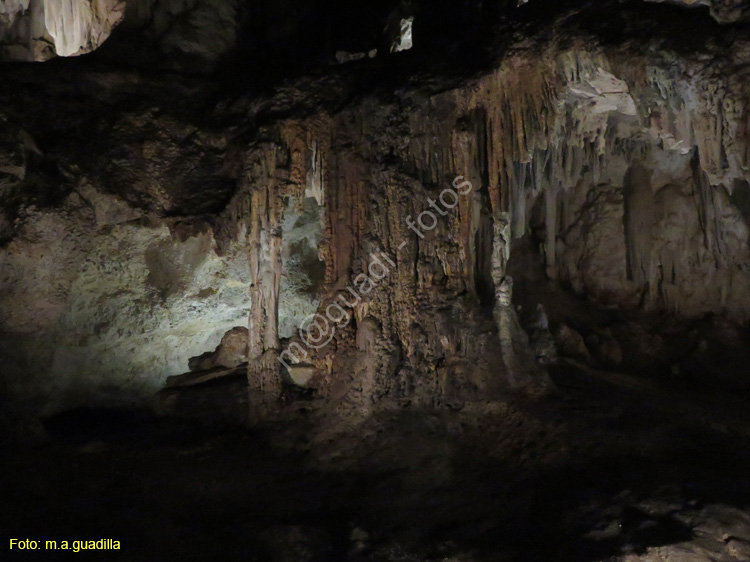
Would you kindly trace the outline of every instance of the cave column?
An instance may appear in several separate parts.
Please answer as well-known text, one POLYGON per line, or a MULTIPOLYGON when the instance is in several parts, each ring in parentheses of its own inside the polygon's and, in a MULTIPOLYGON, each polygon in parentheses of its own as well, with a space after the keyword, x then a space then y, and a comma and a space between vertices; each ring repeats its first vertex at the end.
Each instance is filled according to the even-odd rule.
POLYGON ((263 416, 277 399, 281 389, 281 384, 278 357, 279 349, 278 326, 278 307, 282 265, 281 250, 282 246, 281 231, 282 210, 275 180, 275 155, 272 149, 271 153, 261 165, 261 178, 252 178, 265 183, 253 191, 251 199, 250 225, 248 241, 251 282, 250 288, 251 308, 249 319, 248 389, 250 423, 263 416))
POLYGON ((491 277, 495 288, 499 288, 503 281, 510 256, 511 242, 511 219, 508 212, 495 212, 493 227, 493 240, 492 263, 491 277))
POLYGON ((557 268, 556 251, 558 223, 557 210, 557 192, 554 187, 549 186, 544 190, 545 204, 545 226, 546 234, 544 246, 544 252, 546 276, 550 279, 557 279, 557 268))
MULTIPOLYGON (((522 192, 515 195, 516 209, 513 208, 513 177, 506 182, 498 182, 494 190, 490 190, 494 221, 491 275, 495 289, 495 304, 493 315, 497 326, 503 360, 506 366, 511 387, 546 392, 553 386, 545 369, 538 365, 531 348, 528 336, 521 325, 512 301, 513 280, 507 273, 514 229, 518 236, 522 235, 525 222, 524 212, 520 212, 518 205, 525 205, 522 192), (514 223, 523 222, 522 226, 514 223)), ((515 190, 523 190, 525 181, 516 183, 515 190)))

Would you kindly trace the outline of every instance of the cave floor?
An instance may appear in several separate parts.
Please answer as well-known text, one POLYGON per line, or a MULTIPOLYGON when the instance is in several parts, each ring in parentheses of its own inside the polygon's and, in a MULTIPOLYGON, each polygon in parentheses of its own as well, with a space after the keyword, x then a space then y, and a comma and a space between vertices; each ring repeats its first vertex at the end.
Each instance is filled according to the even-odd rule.
MULTIPOLYGON (((209 429, 191 423, 155 419, 142 413, 87 410, 68 413, 47 421, 48 443, 3 450, 0 472, 0 527, 7 538, 60 541, 114 539, 122 549, 96 553, 101 560, 416 561, 553 561, 636 560, 721 561, 750 560, 750 416, 740 405, 748 400, 740 391, 701 388, 697 383, 656 383, 622 374, 602 373, 565 363, 551 370, 560 392, 550 397, 468 405, 460 409, 385 408, 361 422, 315 422, 301 415, 297 422, 255 430, 209 429)), ((64 553, 41 550, 14 554, 23 559, 56 560, 64 553)))

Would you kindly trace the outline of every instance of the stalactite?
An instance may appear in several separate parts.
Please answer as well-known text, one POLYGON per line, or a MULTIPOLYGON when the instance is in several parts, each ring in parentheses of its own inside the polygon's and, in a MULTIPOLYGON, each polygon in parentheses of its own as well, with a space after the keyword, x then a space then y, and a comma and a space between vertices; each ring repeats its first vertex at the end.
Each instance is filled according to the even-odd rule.
MULTIPOLYGON (((371 317, 380 327, 389 350, 401 347, 408 372, 435 372, 435 392, 443 392, 452 385, 444 370, 439 376, 434 368, 449 352, 468 358, 485 340, 467 341, 436 328, 453 313, 468 318, 464 294, 485 305, 504 281, 515 241, 530 234, 531 208, 543 208, 545 266, 548 276, 571 284, 575 290, 633 307, 647 286, 649 304, 685 312, 684 263, 678 263, 674 247, 663 244, 671 226, 656 233, 652 177, 663 159, 677 170, 687 159, 693 143, 712 143, 710 158, 698 166, 705 174, 695 173, 696 199, 712 245, 718 244, 718 221, 711 198, 715 178, 723 176, 728 163, 748 160, 745 146, 727 144, 726 121, 730 112, 713 104, 717 94, 667 86, 663 75, 645 65, 621 75, 622 62, 611 63, 604 55, 574 48, 556 57, 524 54, 507 59, 499 69, 466 87, 423 97, 404 115, 396 108, 351 107, 334 116, 321 115, 300 121, 288 120, 278 127, 283 150, 289 154, 288 169, 264 172, 276 177, 276 192, 295 197, 313 197, 324 202, 325 235, 319 252, 326 265, 326 285, 321 298, 321 311, 360 274, 366 274, 372 251, 384 251, 395 264, 386 279, 356 303, 356 318, 371 317), (406 224, 407 217, 414 223, 456 175, 472 182, 474 190, 446 213, 435 213, 436 227, 419 235, 406 224), (704 105, 707 114, 722 113, 697 125, 685 100, 692 96, 704 105), (697 142, 697 130, 707 131, 710 138, 697 142), (618 251, 609 251, 601 244, 620 244, 618 251)), ((255 253, 271 264, 275 250, 269 239, 258 238, 260 225, 278 225, 279 211, 254 191, 250 239, 259 241, 255 253)), ((347 340, 342 333, 329 350, 312 351, 305 360, 330 374, 346 356, 347 340)), ((256 355, 276 346, 270 333, 251 329, 256 355)), ((497 323, 509 335, 508 316, 495 311, 497 323)), ((260 303, 273 304, 273 293, 254 293, 260 303)), ((733 303, 731 287, 720 296, 722 302, 733 303)), ((269 322, 265 312, 256 312, 258 325, 269 322)), ((524 339, 513 337, 516 357, 524 339)))
POLYGON ((251 418, 261 415, 266 404, 275 400, 280 388, 279 365, 276 360, 279 348, 278 331, 278 302, 281 274, 281 242, 279 229, 282 217, 281 195, 277 187, 276 169, 278 145, 266 144, 251 152, 246 170, 246 180, 252 184, 250 216, 250 228, 248 234, 248 246, 251 278, 250 293, 252 307, 249 320, 248 386, 250 414, 251 418))
POLYGON ((693 175, 694 193, 705 249, 713 253, 717 261, 722 259, 721 237, 719 231, 720 229, 717 221, 716 210, 716 205, 714 199, 714 189, 709 183, 708 178, 701 165, 700 153, 696 151, 691 163, 693 175))
POLYGON ((650 280, 651 248, 652 244, 651 233, 653 222, 653 202, 649 171, 640 162, 635 162, 626 176, 624 193, 625 201, 625 237, 628 271, 628 279, 634 281, 638 286, 642 286, 650 280))
POLYGON ((545 235, 546 237, 544 245, 545 253, 545 269, 547 276, 551 279, 555 279, 557 276, 556 246, 557 242, 558 222, 558 202, 557 191, 549 187, 545 192, 545 235))

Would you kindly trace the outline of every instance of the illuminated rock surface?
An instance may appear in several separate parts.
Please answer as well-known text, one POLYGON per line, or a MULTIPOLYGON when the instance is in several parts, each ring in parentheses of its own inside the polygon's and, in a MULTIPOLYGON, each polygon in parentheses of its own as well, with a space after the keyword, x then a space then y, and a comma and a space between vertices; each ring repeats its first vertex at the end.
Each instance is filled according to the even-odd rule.
MULTIPOLYGON (((277 394, 285 370, 275 358, 286 350, 318 373, 307 381, 320 393, 357 409, 373 395, 420 402, 473 400, 502 395, 508 387, 544 387, 546 375, 529 378, 497 368, 532 352, 515 319, 513 345, 498 345, 499 314, 492 315, 496 290, 516 259, 534 262, 516 274, 520 321, 542 305, 553 333, 564 324, 583 334, 593 360, 616 366, 626 335, 617 336, 618 318, 603 326, 572 319, 562 304, 539 294, 536 267, 569 298, 585 297, 601 308, 661 313, 692 321, 712 312, 739 327, 750 319, 750 233, 748 226, 747 45, 713 25, 701 51, 670 48, 668 35, 614 48, 592 36, 586 19, 572 19, 527 38, 510 53, 499 53, 470 77, 400 90, 386 104, 367 94, 332 112, 331 101, 350 95, 364 75, 389 69, 389 57, 358 62, 352 69, 285 83, 271 95, 244 95, 223 101, 210 82, 141 77, 136 71, 79 71, 76 80, 59 82, 68 100, 53 110, 40 79, 18 70, 19 98, 9 84, 3 91, 2 161, 5 208, 0 222, 3 352, 10 392, 48 402, 48 407, 143 400, 171 376, 187 370, 187 359, 212 351, 230 327, 248 326, 249 382, 261 403, 277 394), (328 333, 312 344, 304 331, 317 311, 326 319, 328 333), (357 332, 367 317, 379 328, 357 344, 357 332), (73 93, 84 87, 90 97, 76 102, 73 93)), ((135 2, 127 8, 135 21, 161 30, 178 7, 135 2)), ((634 36, 651 15, 632 9, 621 20, 634 36)), ((701 13, 665 8, 655 15, 706 21, 701 13)), ((657 365, 680 363, 680 354, 666 342, 657 365)), ((211 18, 189 29, 226 30, 211 18)), ((186 18, 198 18, 204 4, 196 2, 186 18)), ((661 338, 659 326, 648 326, 648 337, 661 338)), ((184 55, 191 41, 178 40, 184 55)))
POLYGON ((125 4, 124 0, 10 0, 0 5, 0 60, 41 61, 57 56, 75 56, 95 50, 107 39, 112 31, 123 19, 125 4))
POLYGON ((749 558, 750 409, 750 47, 744 2, 545 1, 323 2, 218 0, 98 2, 3 2, 0 8, 1 57, 0 90, 0 500, 0 526, 12 536, 122 540, 113 560, 206 559, 276 561, 655 561, 742 562, 749 558))

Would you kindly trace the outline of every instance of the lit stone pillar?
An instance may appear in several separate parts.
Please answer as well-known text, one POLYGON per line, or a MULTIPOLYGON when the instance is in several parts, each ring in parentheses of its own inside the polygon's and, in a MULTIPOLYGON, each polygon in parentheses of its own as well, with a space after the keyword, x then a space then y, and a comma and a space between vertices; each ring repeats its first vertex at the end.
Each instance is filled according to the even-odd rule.
POLYGON ((549 187, 544 191, 545 201, 545 218, 546 240, 544 245, 545 263, 545 268, 548 278, 553 279, 557 279, 556 246, 556 241, 558 224, 557 211, 557 192, 554 187, 549 187))
POLYGON ((503 359, 506 366, 511 387, 515 388, 538 389, 544 392, 553 386, 545 369, 536 363, 527 334, 522 327, 512 303, 513 285, 512 277, 505 275, 510 254, 510 240, 511 226, 507 213, 499 213, 499 218, 495 222, 492 277, 496 288, 495 294, 496 300, 494 311, 494 317, 497 324, 503 359))
POLYGON ((248 399, 250 423, 255 423, 268 413, 278 398, 281 388, 278 356, 279 350, 278 327, 278 307, 282 265, 281 220, 283 211, 275 181, 275 150, 269 150, 270 154, 261 162, 260 171, 256 165, 253 171, 261 173, 259 178, 251 178, 256 181, 264 181, 266 185, 258 188, 252 193, 251 202, 250 225, 248 240, 251 282, 250 288, 251 306, 249 321, 248 399))
POLYGON ((505 212, 498 212, 494 222, 493 241, 492 266, 491 277, 496 290, 498 290, 503 281, 510 256, 511 244, 511 222, 509 213, 505 212))
POLYGON ((521 326, 512 303, 513 279, 507 275, 498 286, 496 293, 495 318, 497 322, 503 360, 508 370, 509 381, 511 386, 515 388, 536 388, 545 389, 550 387, 548 376, 544 368, 537 364, 531 348, 528 336, 521 326))
POLYGON ((59 56, 70 56, 88 52, 95 49, 108 38, 112 30, 124 18, 125 2, 118 0, 44 0, 44 7, 45 26, 49 35, 53 38, 56 52, 59 56))

